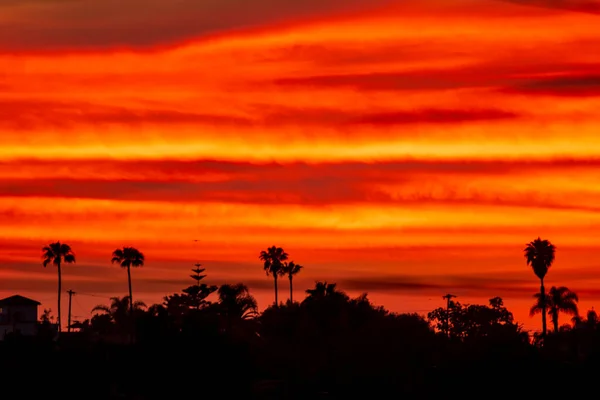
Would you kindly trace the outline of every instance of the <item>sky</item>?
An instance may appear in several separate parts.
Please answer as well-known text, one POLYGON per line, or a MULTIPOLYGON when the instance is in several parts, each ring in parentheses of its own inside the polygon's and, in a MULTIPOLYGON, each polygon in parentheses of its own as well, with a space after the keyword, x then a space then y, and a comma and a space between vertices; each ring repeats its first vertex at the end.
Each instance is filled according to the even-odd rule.
MULTIPOLYGON (((600 297, 600 185, 600 1, 482 0, 179 0, 0 0, 0 295, 23 294, 42 301, 43 307, 56 309, 56 270, 41 268, 41 246, 59 240, 72 245, 78 264, 63 268, 63 288, 77 291, 74 316, 85 319, 94 305, 127 292, 126 272, 109 263, 113 249, 133 245, 146 254, 146 266, 133 272, 134 297, 150 304, 191 284, 188 271, 199 261, 207 268, 207 284, 246 282, 264 309, 273 299, 272 280, 263 272, 258 253, 272 244, 283 247, 294 261, 305 267, 294 283, 296 299, 317 280, 333 282, 353 296, 367 291, 372 301, 398 312, 426 312, 443 305, 442 295, 453 292, 462 303, 481 303, 500 295, 526 329, 539 329, 539 318, 530 319, 527 312, 539 283, 523 257, 524 245, 539 236, 557 245, 556 261, 547 276, 547 286, 564 285, 580 294, 582 312, 594 306, 600 297)), ((280 298, 287 298, 288 286, 282 282, 280 298)))

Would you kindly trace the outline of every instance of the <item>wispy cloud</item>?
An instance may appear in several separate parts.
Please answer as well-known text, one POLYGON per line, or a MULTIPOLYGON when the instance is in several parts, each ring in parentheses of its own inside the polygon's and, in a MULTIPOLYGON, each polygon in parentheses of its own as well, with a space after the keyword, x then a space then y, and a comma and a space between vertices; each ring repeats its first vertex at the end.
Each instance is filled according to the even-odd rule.
POLYGON ((35 50, 87 48, 100 47, 149 46, 166 43, 173 43, 199 36, 210 35, 247 28, 253 28, 286 21, 318 17, 333 12, 365 9, 392 2, 387 0, 330 0, 326 2, 313 0, 278 2, 271 0, 210 0, 206 1, 184 0, 175 2, 166 0, 129 0, 125 3, 117 0, 49 0, 27 0, 23 1, 1 0, 0 5, 5 15, 0 20, 0 50, 35 50))

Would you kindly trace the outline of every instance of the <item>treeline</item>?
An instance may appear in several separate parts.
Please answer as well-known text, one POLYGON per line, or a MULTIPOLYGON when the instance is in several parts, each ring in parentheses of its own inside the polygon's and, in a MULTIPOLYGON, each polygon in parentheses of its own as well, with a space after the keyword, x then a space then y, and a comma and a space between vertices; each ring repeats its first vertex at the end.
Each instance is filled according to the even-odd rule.
MULTIPOLYGON (((577 296, 565 287, 554 287, 536 294, 531 312, 551 317, 552 330, 533 336, 524 330, 497 296, 486 304, 463 304, 450 294, 443 296, 448 303, 426 315, 393 313, 370 302, 366 294, 351 298, 333 283, 317 282, 300 301, 278 301, 278 281, 284 277, 293 285, 289 257, 283 249, 274 246, 260 253, 264 269, 273 279, 277 302, 259 314, 255 299, 244 284, 226 284, 219 287, 202 283, 206 272, 199 263, 192 271, 193 284, 179 292, 165 297, 161 303, 148 306, 127 296, 112 299, 110 304, 95 306, 92 319, 72 323, 71 333, 61 333, 56 340, 49 311, 44 314, 39 337, 31 338, 12 336, 0 345, 4 381, 15 382, 24 374, 37 383, 26 388, 29 396, 56 394, 63 398, 110 399, 155 399, 216 396, 230 398, 280 399, 429 398, 451 397, 474 398, 506 396, 555 396, 565 389, 571 396, 589 389, 578 383, 597 370, 600 352, 600 323, 593 309, 581 318, 577 309, 577 296), (571 324, 561 324, 558 317, 565 312, 573 316, 571 324)), ((538 238, 526 246, 524 256, 542 282, 554 258, 554 246, 538 238)), ((129 270, 134 264, 143 265, 144 256, 130 247, 113 253, 113 261, 129 270)), ((53 249, 58 251, 48 263, 60 264, 72 250, 59 243, 53 249)))
MULTIPOLYGON (((224 285, 215 290, 215 301, 206 300, 205 294, 215 288, 197 283, 181 292, 165 297, 164 303, 147 306, 140 302, 134 303, 134 324, 129 316, 129 297, 113 298, 111 304, 97 306, 90 320, 74 324, 72 334, 62 333, 56 342, 49 328, 34 340, 10 336, 0 349, 4 366, 11 365, 7 377, 26 371, 41 384, 33 390, 47 390, 58 380, 68 380, 71 387, 86 398, 162 399, 188 396, 195 390, 207 395, 215 393, 228 398, 287 399, 381 397, 436 398, 443 395, 482 395, 493 389, 494 395, 509 395, 513 393, 554 394, 545 384, 541 387, 535 381, 559 372, 562 379, 579 379, 597 365, 600 346, 600 324, 593 311, 571 328, 550 332, 544 340, 532 340, 497 296, 486 305, 464 305, 454 299, 446 306, 431 311, 427 316, 392 313, 371 303, 366 294, 351 299, 333 283, 317 282, 300 301, 271 306, 259 314, 253 297, 244 284, 224 285), (135 335, 135 343, 129 343, 132 331, 135 335)), ((193 275, 196 279, 203 271, 197 266, 193 275)), ((46 328, 53 325, 44 318, 46 328)))

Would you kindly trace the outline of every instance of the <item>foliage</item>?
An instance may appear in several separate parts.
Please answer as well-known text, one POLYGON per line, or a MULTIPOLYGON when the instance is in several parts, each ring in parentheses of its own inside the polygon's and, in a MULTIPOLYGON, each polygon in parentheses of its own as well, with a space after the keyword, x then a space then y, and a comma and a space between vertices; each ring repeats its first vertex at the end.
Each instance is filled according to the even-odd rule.
POLYGON ((280 247, 275 246, 271 246, 266 250, 260 252, 259 258, 264 264, 264 269, 267 275, 271 275, 275 278, 278 276, 283 274, 284 263, 288 258, 288 254, 280 247))
POLYGON ((536 276, 540 279, 544 279, 550 267, 555 259, 555 246, 550 241, 541 239, 539 237, 528 244, 524 250, 526 260, 527 264, 531 266, 536 276))
POLYGON ((112 256, 111 263, 116 264, 123 268, 140 267, 144 265, 145 260, 145 256, 138 249, 131 247, 124 247, 121 249, 117 249, 113 252, 112 256))
POLYGON ((557 287, 553 286, 546 295, 542 297, 541 293, 536 293, 533 297, 537 300, 530 310, 530 316, 540 313, 545 309, 550 316, 553 324, 555 333, 559 331, 559 313, 564 313, 573 316, 577 316, 579 311, 577 304, 579 300, 577 294, 571 291, 565 286, 557 287))
POLYGON ((488 306, 482 305, 463 305, 457 301, 450 301, 450 306, 449 310, 443 307, 433 310, 428 314, 428 318, 434 325, 438 331, 444 331, 446 322, 448 321, 450 336, 458 339, 465 340, 476 338, 495 336, 510 336, 512 335, 522 337, 522 330, 520 326, 514 322, 512 313, 505 308, 501 298, 498 297, 490 299, 488 306))

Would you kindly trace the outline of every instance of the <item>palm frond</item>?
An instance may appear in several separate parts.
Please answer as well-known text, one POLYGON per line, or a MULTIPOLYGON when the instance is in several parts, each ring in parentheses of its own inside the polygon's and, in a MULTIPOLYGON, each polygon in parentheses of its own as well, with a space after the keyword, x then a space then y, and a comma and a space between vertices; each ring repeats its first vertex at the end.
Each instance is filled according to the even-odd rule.
POLYGON ((135 301, 133 305, 133 308, 136 309, 142 309, 147 308, 147 305, 142 301, 135 301))
POLYGON ((258 258, 264 262, 263 267, 267 275, 271 275, 275 277, 279 275, 283 275, 284 261, 288 260, 288 254, 280 247, 275 246, 271 246, 266 250, 261 251, 258 258))
POLYGON ((105 305, 97 305, 91 310, 92 314, 94 312, 100 311, 109 314, 111 313, 111 309, 105 305))
POLYGON ((145 264, 145 259, 144 255, 140 251, 135 248, 131 247, 124 247, 121 249, 117 249, 113 252, 111 262, 113 264, 119 264, 122 268, 133 267, 141 267, 145 264))
POLYGON ((59 253, 63 254, 64 255, 71 253, 71 247, 67 244, 62 243, 64 244, 59 244, 59 253))
POLYGON ((42 248, 42 257, 43 261, 42 263, 43 267, 47 267, 50 264, 59 265, 63 263, 75 263, 75 257, 70 246, 67 244, 58 242, 54 242, 42 248))
POLYGON ((541 313, 542 311, 541 305, 537 304, 536 304, 530 308, 529 315, 531 317, 535 316, 537 314, 541 313))
POLYGON ((527 264, 531 266, 535 274, 542 280, 555 259, 555 252, 556 248, 550 241, 539 238, 527 244, 524 250, 524 254, 527 264))

